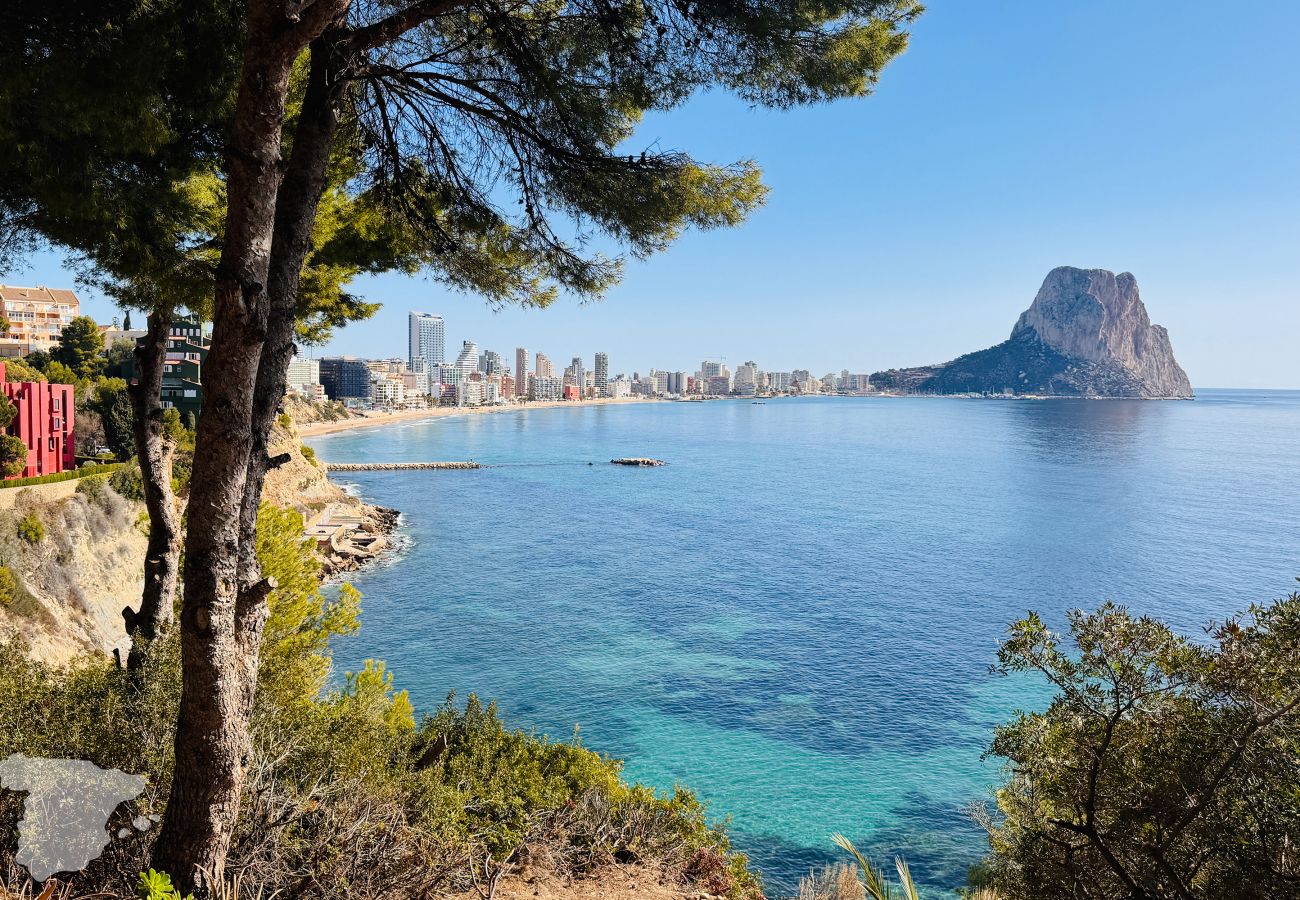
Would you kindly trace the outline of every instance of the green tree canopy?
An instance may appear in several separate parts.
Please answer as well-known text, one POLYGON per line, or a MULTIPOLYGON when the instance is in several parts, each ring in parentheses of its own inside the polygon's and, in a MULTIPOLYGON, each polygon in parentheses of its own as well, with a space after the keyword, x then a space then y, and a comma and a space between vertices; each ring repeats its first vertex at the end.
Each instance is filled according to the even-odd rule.
POLYGON ((119 378, 101 378, 96 381, 88 404, 101 419, 106 445, 119 460, 129 459, 135 452, 132 424, 133 413, 126 382, 119 378))
POLYGON ((19 475, 24 471, 28 454, 28 449, 25 443, 18 437, 6 434, 0 436, 0 476, 7 478, 19 475))
POLYGON ((92 378, 100 372, 103 362, 104 340, 96 322, 88 316, 80 316, 73 319, 61 332, 58 344, 50 354, 53 362, 64 364, 79 380, 92 378))
POLYGON ((47 380, 43 372, 29 365, 26 359, 11 358, 3 360, 6 370, 6 380, 12 382, 21 382, 25 381, 36 382, 42 382, 47 380))
POLYGON ((992 826, 992 869, 999 896, 1011 900, 1110 898, 1129 900, 1226 900, 1295 897, 1300 879, 1300 764, 1300 594, 1212 627, 1208 642, 1192 641, 1158 622, 1108 604, 1093 613, 1070 615, 1071 649, 1034 614, 1015 625, 999 652, 1000 669, 1007 673, 1037 673, 1058 692, 1045 712, 1022 714, 998 730, 990 752, 1008 762, 1009 779, 997 796, 1002 818, 992 826))
POLYGON ((62 362, 56 360, 52 360, 44 366, 43 372, 48 382, 58 384, 76 384, 79 379, 74 371, 62 362))

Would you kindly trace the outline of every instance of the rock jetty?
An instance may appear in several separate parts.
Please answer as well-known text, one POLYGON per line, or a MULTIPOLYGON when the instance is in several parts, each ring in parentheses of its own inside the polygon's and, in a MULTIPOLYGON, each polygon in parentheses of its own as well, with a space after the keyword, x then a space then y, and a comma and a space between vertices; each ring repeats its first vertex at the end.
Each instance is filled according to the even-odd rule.
POLYGON ((664 461, 651 458, 617 458, 611 460, 611 464, 627 466, 653 467, 666 465, 664 461))
POLYGON ((1191 383, 1175 359, 1167 330, 1150 322, 1133 274, 1059 266, 1048 274, 1031 306, 1021 315, 1007 341, 942 364, 874 373, 870 382, 877 390, 918 394, 981 394, 1158 399, 1190 399, 1193 395, 1191 383))
POLYGON ((443 461, 437 462, 366 463, 331 463, 326 466, 331 471, 376 471, 452 469, 477 469, 482 468, 481 464, 471 461, 443 461))

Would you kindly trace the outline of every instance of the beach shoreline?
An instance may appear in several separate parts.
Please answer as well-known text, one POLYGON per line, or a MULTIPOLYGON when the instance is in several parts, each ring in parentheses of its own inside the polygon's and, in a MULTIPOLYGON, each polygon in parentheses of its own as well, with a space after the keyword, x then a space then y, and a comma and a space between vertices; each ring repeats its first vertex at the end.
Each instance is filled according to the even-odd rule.
POLYGON ((640 404, 669 402, 657 399, 629 398, 604 398, 579 401, 536 401, 520 404, 479 407, 440 407, 390 412, 371 412, 352 418, 328 422, 301 423, 297 427, 300 437, 313 437, 362 428, 380 427, 391 424, 422 421, 453 416, 504 413, 557 408, 580 408, 594 406, 640 404))

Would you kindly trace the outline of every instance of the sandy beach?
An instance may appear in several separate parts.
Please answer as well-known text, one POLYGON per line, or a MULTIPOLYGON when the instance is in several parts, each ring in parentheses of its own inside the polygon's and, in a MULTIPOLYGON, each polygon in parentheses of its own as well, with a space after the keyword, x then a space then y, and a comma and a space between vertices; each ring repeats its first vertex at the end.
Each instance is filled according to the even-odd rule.
POLYGON ((661 400, 637 398, 597 399, 579 401, 538 401, 525 403, 483 407, 442 407, 385 412, 381 411, 366 411, 356 417, 330 422, 319 422, 298 425, 300 436, 308 437, 355 429, 452 416, 506 413, 552 408, 578 408, 588 406, 666 402, 661 400))

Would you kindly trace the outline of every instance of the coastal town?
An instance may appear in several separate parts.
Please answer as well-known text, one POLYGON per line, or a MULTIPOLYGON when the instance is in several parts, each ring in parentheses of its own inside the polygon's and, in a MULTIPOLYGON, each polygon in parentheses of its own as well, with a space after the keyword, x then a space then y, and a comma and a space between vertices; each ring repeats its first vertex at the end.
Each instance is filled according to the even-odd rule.
MULTIPOLYGON (((765 371, 752 359, 731 368, 725 360, 704 360, 693 373, 658 368, 610 375, 609 354, 595 351, 590 364, 579 354, 561 369, 546 353, 518 347, 508 356, 465 339, 453 358, 447 351, 446 322, 442 316, 410 311, 408 355, 369 360, 353 356, 296 354, 288 368, 287 393, 309 402, 335 402, 356 413, 426 410, 434 407, 488 408, 603 400, 660 399, 692 400, 822 394, 855 395, 874 393, 869 375, 844 371, 817 376, 809 370, 765 371)), ((15 412, 6 434, 24 445, 11 451, 17 461, 4 473, 8 479, 29 479, 62 474, 83 465, 101 463, 110 452, 95 429, 78 437, 74 429, 77 414, 76 381, 92 376, 129 385, 138 381, 133 351, 146 332, 131 327, 130 312, 104 326, 83 315, 78 295, 70 289, 0 285, 0 311, 8 325, 0 336, 0 383, 15 412), (81 340, 89 339, 96 358, 87 370, 76 373, 61 361, 64 331, 71 328, 81 340)), ((210 330, 198 317, 181 315, 170 325, 161 392, 162 407, 175 410, 180 422, 193 429, 203 402, 203 370, 211 341, 210 330)))
POLYGON ((751 359, 732 368, 723 360, 704 360, 694 372, 653 368, 611 375, 609 354, 597 351, 589 363, 579 354, 561 369, 546 353, 520 346, 507 356, 466 339, 454 357, 447 351, 446 322, 442 316, 413 311, 408 314, 408 352, 405 357, 366 359, 351 356, 295 357, 289 368, 288 389, 306 399, 339 401, 352 408, 395 409, 436 405, 466 407, 507 405, 519 403, 644 398, 692 399, 810 394, 864 394, 872 392, 869 375, 844 371, 817 376, 808 370, 766 371, 751 359))

